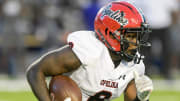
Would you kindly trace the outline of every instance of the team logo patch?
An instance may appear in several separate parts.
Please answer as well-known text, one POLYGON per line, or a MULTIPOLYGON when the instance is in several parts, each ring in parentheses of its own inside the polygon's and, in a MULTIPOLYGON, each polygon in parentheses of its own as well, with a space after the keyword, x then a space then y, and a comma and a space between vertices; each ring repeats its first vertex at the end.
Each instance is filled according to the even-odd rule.
POLYGON ((108 80, 101 80, 100 85, 103 86, 113 88, 118 88, 118 82, 116 82, 108 80))
POLYGON ((110 5, 106 7, 102 12, 101 20, 102 18, 103 20, 104 16, 108 16, 116 21, 122 25, 127 25, 128 24, 128 20, 124 17, 125 15, 125 13, 124 12, 119 10, 115 11, 112 11, 110 8, 113 6, 111 5, 110 5))

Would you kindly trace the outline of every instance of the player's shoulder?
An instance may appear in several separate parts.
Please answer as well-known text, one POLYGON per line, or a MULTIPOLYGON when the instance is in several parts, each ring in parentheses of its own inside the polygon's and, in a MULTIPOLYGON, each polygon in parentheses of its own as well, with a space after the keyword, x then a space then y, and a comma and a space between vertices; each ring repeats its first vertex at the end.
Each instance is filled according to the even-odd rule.
POLYGON ((94 35, 94 31, 92 31, 80 30, 81 31, 76 31, 71 33, 68 35, 68 39, 75 37, 78 38, 86 37, 89 38, 86 36, 93 36, 94 35))
POLYGON ((75 54, 76 54, 83 64, 87 64, 94 63, 95 60, 98 60, 103 53, 103 51, 105 48, 105 46, 96 38, 95 33, 96 32, 90 31, 78 31, 74 32, 70 34, 69 35, 67 39, 68 42, 73 44, 73 48, 72 49, 75 54))
POLYGON ((89 31, 81 30, 83 31, 78 31, 70 33, 67 39, 68 42, 72 42, 75 46, 75 44, 80 47, 83 48, 87 48, 91 50, 97 51, 97 49, 99 50, 105 47, 103 45, 100 41, 100 40, 97 39, 94 31, 89 31))

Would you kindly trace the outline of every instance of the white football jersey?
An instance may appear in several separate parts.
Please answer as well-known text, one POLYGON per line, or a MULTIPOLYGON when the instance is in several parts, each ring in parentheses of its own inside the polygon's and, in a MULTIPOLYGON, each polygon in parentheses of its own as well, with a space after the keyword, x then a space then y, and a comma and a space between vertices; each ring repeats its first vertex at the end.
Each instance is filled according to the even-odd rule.
POLYGON ((134 62, 130 62, 122 61, 115 69, 115 66, 111 58, 108 50, 106 46, 100 41, 95 37, 95 33, 92 31, 78 31, 71 33, 68 37, 68 42, 72 42, 73 43, 73 47, 72 49, 73 51, 77 56, 80 60, 82 64, 79 69, 76 70, 69 76, 77 83, 81 89, 82 93, 83 96, 82 101, 92 101, 92 99, 102 99, 104 98, 109 99, 113 99, 119 97, 123 92, 126 88, 129 82, 133 79, 134 79, 133 72, 135 69, 140 75, 144 75, 145 67, 142 61, 138 64, 134 64, 134 62))

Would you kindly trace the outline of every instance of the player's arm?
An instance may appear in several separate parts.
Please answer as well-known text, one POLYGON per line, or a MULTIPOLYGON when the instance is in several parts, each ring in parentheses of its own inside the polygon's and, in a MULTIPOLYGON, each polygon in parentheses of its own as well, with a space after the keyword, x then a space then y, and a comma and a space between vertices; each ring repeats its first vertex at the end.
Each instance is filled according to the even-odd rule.
POLYGON ((129 83, 124 92, 124 101, 135 101, 136 97, 136 90, 135 81, 133 80, 130 82, 129 83))
POLYGON ((41 57, 33 63, 31 64, 27 70, 27 79, 35 95, 38 99, 40 101, 51 101, 50 98, 48 90, 45 79, 46 76, 50 76, 57 75, 68 72, 70 72, 78 68, 81 64, 81 63, 79 60, 68 45, 67 45, 62 48, 63 49, 59 49, 52 51, 51 51, 47 53, 41 57))

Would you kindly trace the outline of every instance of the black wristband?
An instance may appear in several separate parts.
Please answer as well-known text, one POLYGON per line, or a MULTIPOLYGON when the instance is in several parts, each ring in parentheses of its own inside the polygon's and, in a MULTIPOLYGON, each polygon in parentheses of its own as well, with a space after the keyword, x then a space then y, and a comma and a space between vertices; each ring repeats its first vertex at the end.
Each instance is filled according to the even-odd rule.
MULTIPOLYGON (((142 101, 136 96, 137 97, 133 100, 136 101, 142 101)), ((146 101, 150 101, 148 100, 150 99, 146 100, 146 101)))

